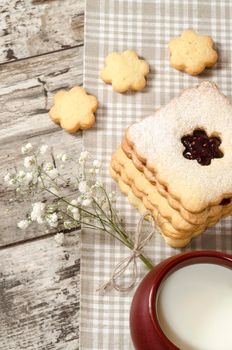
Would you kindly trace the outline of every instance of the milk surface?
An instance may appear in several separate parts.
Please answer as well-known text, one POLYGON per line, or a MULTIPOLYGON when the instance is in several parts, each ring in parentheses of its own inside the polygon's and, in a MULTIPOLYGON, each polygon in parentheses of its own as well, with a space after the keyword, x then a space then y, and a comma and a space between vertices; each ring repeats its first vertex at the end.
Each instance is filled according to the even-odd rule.
POLYGON ((180 269, 169 276, 165 282, 161 286, 157 302, 157 312, 160 325, 163 331, 166 335, 176 346, 182 350, 232 350, 232 269, 213 264, 195 264, 180 269))

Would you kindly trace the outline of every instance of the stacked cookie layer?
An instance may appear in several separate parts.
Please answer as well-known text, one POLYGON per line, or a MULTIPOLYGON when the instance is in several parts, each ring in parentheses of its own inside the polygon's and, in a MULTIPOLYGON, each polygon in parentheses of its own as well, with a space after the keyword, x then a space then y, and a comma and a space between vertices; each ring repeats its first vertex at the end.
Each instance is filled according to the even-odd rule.
POLYGON ((178 98, 172 101, 154 114, 131 126, 127 131, 122 144, 114 154, 112 158, 110 170, 113 177, 118 183, 120 188, 128 197, 130 202, 142 212, 150 210, 163 236, 168 244, 174 247, 183 247, 195 236, 200 235, 206 228, 215 224, 223 217, 232 213, 232 169, 232 144, 228 142, 229 138, 228 127, 231 123, 232 131, 232 108, 228 101, 218 90, 214 84, 205 81, 199 87, 187 90, 178 98), (213 151, 205 148, 213 146, 210 137, 208 144, 200 138, 196 141, 192 135, 193 145, 198 141, 198 159, 190 154, 188 160, 184 156, 184 146, 181 141, 182 137, 193 133, 199 126, 210 135, 220 134, 220 142, 216 140, 224 157, 215 160, 215 144, 213 151), (206 157, 212 156, 207 167, 200 164, 202 160, 207 161, 206 157), (214 110, 216 108, 222 119, 218 121, 218 117, 214 110), (186 112, 186 101, 190 105, 186 112))

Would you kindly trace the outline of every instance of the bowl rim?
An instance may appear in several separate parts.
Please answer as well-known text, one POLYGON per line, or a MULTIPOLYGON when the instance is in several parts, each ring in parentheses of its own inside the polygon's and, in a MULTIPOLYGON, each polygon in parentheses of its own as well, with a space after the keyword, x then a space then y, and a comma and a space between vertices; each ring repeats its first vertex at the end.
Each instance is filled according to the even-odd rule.
POLYGON ((179 254, 173 256, 166 260, 161 263, 160 269, 157 269, 153 282, 149 297, 149 315, 156 332, 162 340, 167 346, 171 350, 180 350, 176 345, 171 342, 162 330, 159 324, 158 318, 156 313, 157 307, 156 306, 160 287, 162 283, 169 275, 183 267, 200 263, 210 263, 231 268, 232 270, 232 255, 220 251, 210 250, 199 250, 179 254))

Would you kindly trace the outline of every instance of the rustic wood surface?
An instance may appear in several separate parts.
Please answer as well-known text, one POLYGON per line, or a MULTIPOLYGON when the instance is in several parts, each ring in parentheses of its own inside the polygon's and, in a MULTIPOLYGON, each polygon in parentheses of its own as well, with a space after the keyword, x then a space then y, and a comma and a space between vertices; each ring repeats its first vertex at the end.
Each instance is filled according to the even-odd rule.
MULTIPOLYGON (((84 48, 80 47, 24 60, 18 62, 14 62, 0 66, 1 72, 0 104, 1 116, 0 143, 0 173, 3 174, 15 166, 19 170, 22 166, 23 160, 20 150, 22 144, 30 141, 34 146, 45 143, 52 146, 55 153, 59 153, 64 150, 77 153, 81 146, 80 132, 75 135, 69 135, 52 122, 48 116, 48 111, 52 103, 52 99, 55 92, 62 88, 68 88, 76 84, 80 85, 82 82, 82 71, 83 49, 84 48)), ((0 246, 4 246, 11 243, 40 235, 44 233, 43 229, 39 228, 36 231, 32 228, 19 233, 16 227, 17 220, 24 217, 31 204, 27 199, 22 203, 9 202, 14 194, 3 182, 0 186, 0 196, 3 207, 3 215, 0 216, 0 246), (11 220, 12 216, 16 220, 11 220)), ((69 171, 67 164, 65 171, 69 171)))
POLYGON ((53 237, 36 240, 5 249, 1 250, 0 295, 0 350, 12 349, 19 350, 23 349, 32 350, 48 350, 52 349, 67 350, 73 350, 78 348, 79 290, 79 272, 80 262, 78 258, 79 253, 78 244, 79 239, 77 233, 65 234, 64 246, 57 245, 53 237))
MULTIPOLYGON (((0 153, 0 298, 0 348, 5 350, 38 349, 45 350, 56 349, 73 350, 78 348, 79 284, 80 258, 78 232, 65 234, 64 246, 57 245, 54 239, 54 231, 49 233, 43 228, 33 227, 24 232, 16 228, 17 221, 23 218, 31 203, 26 199, 18 203, 14 203, 14 193, 3 183, 3 178, 9 169, 22 167, 22 158, 20 151, 22 144, 29 142, 36 146, 44 143, 52 146, 54 152, 64 151, 78 153, 82 146, 80 133, 69 135, 52 123, 47 114, 55 92, 60 89, 82 84, 83 44, 84 0, 0 0, 0 7, 0 153)), ((65 168, 67 172, 71 169, 65 168)))
POLYGON ((74 47, 82 44, 83 38, 84 6, 84 0, 0 0, 0 63, 40 55, 46 53, 74 47))

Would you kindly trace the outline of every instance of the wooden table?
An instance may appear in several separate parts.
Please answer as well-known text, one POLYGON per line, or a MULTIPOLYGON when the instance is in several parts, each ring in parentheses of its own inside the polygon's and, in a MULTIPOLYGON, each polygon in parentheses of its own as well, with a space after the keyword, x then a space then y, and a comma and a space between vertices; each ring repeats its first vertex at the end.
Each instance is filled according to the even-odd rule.
POLYGON ((65 246, 58 245, 54 239, 54 232, 48 233, 42 228, 35 226, 25 231, 20 231, 16 226, 17 222, 23 218, 31 203, 25 200, 20 203, 14 203, 14 193, 3 183, 3 176, 15 166, 19 168, 22 161, 20 150, 23 143, 30 142, 34 145, 49 144, 58 151, 78 152, 81 146, 81 135, 70 136, 52 123, 47 114, 52 102, 52 98, 55 92, 60 89, 82 84, 83 40, 84 0, 0 0, 0 161, 0 308, 0 350, 38 350, 60 349, 69 350, 78 349, 79 299, 79 277, 80 265, 78 241, 78 232, 71 232, 65 235, 65 246))

